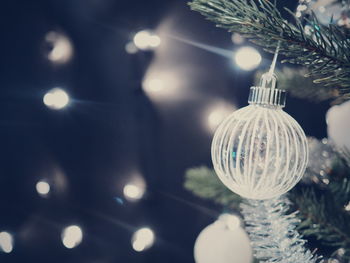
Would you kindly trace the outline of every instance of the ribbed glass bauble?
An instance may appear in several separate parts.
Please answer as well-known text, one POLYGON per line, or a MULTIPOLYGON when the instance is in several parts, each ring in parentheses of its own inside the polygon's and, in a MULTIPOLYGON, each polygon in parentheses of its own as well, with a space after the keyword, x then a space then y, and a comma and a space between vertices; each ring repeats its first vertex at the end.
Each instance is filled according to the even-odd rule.
POLYGON ((279 196, 287 192, 299 182, 305 170, 308 158, 308 150, 306 137, 300 125, 289 115, 282 110, 285 105, 285 91, 275 88, 276 80, 274 76, 264 74, 260 86, 251 88, 249 99, 249 105, 234 112, 220 124, 214 136, 212 144, 212 158, 215 171, 219 178, 229 189, 245 198, 256 199, 267 199, 279 196))

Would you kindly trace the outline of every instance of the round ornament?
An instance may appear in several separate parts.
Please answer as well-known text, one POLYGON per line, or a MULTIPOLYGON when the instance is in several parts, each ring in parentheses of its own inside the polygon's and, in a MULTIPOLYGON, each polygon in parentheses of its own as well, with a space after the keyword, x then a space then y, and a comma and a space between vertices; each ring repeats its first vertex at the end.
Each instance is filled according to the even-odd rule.
POLYGON ((196 263, 238 263, 251 263, 253 258, 252 254, 252 250, 248 236, 244 230, 237 223, 240 219, 236 216, 228 214, 222 214, 217 221, 203 229, 196 240, 194 248, 194 255, 196 263))
POLYGON ((254 199, 268 199, 279 196, 287 192, 299 182, 306 168, 308 157, 307 139, 300 125, 289 115, 282 110, 285 105, 285 91, 276 88, 276 78, 273 74, 267 73, 262 76, 260 86, 250 88, 249 105, 234 112, 221 123, 214 135, 211 152, 214 168, 219 178, 229 189, 245 198, 254 199))
POLYGON ((350 138, 349 134, 350 126, 349 118, 350 114, 350 101, 347 101, 339 105, 336 105, 330 108, 326 114, 327 128, 328 136, 335 144, 338 149, 342 149, 346 148, 346 149, 350 150, 350 138))

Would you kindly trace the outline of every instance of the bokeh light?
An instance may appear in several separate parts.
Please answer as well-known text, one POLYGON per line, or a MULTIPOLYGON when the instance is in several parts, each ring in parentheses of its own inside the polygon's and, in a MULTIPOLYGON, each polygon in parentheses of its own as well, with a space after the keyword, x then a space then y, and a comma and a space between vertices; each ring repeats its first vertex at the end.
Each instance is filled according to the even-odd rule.
POLYGON ((147 93, 158 92, 163 90, 164 86, 164 82, 159 78, 149 78, 145 79, 142 86, 145 92, 147 93))
POLYGON ((83 233, 81 228, 79 226, 75 225, 71 225, 63 229, 61 237, 62 238, 62 242, 65 247, 70 249, 75 247, 79 245, 82 241, 83 237, 83 233))
POLYGON ((161 40, 159 36, 155 35, 151 35, 149 38, 149 46, 153 48, 154 48, 158 47, 161 43, 161 40))
POLYGON ((43 100, 44 104, 50 108, 55 110, 59 110, 62 109, 68 105, 70 98, 69 100, 69 95, 62 89, 58 88, 54 88, 49 91, 44 95, 43 100))
POLYGON ((242 69, 247 71, 252 70, 258 67, 261 62, 262 58, 259 52, 255 49, 251 47, 242 47, 235 52, 234 57, 235 63, 242 69))
POLYGON ((141 199, 144 195, 146 191, 146 183, 144 179, 138 172, 134 172, 128 179, 127 183, 124 185, 123 190, 123 194, 125 198, 129 201, 137 201, 141 199))
POLYGON ((161 44, 161 40, 159 36, 148 30, 142 30, 135 34, 133 41, 136 47, 141 50, 147 50, 156 48, 161 44))
POLYGON ((175 70, 167 71, 154 69, 152 65, 146 73, 143 79, 142 84, 142 88, 146 95, 153 101, 161 104, 165 104, 171 101, 173 102, 184 96, 187 92, 184 88, 186 81, 185 79, 178 77, 182 74, 180 74, 175 70))
POLYGON ((212 105, 208 107, 204 114, 204 122, 207 127, 208 131, 212 133, 215 132, 216 129, 223 120, 236 110, 236 109, 233 105, 229 104, 226 102, 217 102, 212 105))
POLYGON ((135 251, 140 252, 141 252, 148 249, 154 244, 155 238, 154 232, 149 228, 147 227, 145 227, 138 230, 133 234, 132 239, 132 246, 135 251))
POLYGON ((233 33, 231 39, 234 44, 241 44, 246 40, 238 33, 233 33))
POLYGON ((50 191, 50 186, 48 182, 44 181, 40 180, 42 181, 37 182, 36 187, 36 189, 39 195, 44 196, 44 197, 48 195, 50 191))
POLYGON ((1 232, 0 235, 0 248, 2 252, 7 253, 11 253, 13 249, 14 242, 13 237, 10 233, 6 232, 1 232))
POLYGON ((346 211, 350 211, 350 202, 347 202, 349 203, 345 205, 344 208, 346 211))
POLYGON ((133 54, 137 53, 138 49, 134 43, 135 42, 129 42, 125 45, 125 49, 128 54, 133 54))
POLYGON ((130 184, 125 185, 123 190, 124 196, 128 199, 136 200, 141 199, 144 193, 144 189, 141 188, 141 187, 130 183, 130 184))
POLYGON ((51 31, 46 34, 45 38, 46 42, 50 45, 51 49, 47 55, 48 59, 53 63, 58 64, 63 64, 69 61, 71 58, 73 54, 73 48, 72 44, 70 40, 67 36, 62 33, 51 31))

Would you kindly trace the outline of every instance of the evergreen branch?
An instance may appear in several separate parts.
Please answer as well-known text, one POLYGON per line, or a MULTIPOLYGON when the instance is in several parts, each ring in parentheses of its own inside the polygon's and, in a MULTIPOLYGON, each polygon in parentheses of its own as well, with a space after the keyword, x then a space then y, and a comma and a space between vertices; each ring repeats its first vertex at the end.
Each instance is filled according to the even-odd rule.
MULTIPOLYGON (((336 251, 341 248, 345 250, 344 258, 350 259, 350 214, 343 208, 350 202, 350 171, 347 162, 346 155, 343 154, 345 150, 339 151, 330 143, 332 158, 331 166, 327 172, 328 183, 323 185, 313 184, 307 186, 300 184, 290 192, 290 198, 294 204, 294 208, 299 211, 299 217, 303 220, 298 229, 304 236, 316 238, 321 243, 332 250, 336 251)), ((319 176, 318 171, 312 171, 312 169, 307 169, 306 176, 310 178, 319 176)), ((320 151, 319 156, 323 155, 320 151)), ((313 149, 317 151, 318 148, 313 149)))
POLYGON ((331 193, 335 200, 337 207, 338 205, 342 211, 343 207, 349 204, 350 198, 350 152, 345 146, 340 148, 335 145, 336 144, 330 143, 336 157, 331 170, 329 173, 329 178, 331 178, 330 183, 329 181, 328 189, 331 193))
MULTIPOLYGON (((349 172, 339 177, 339 173, 343 173, 343 168, 335 168, 330 177, 330 182, 327 188, 320 190, 318 185, 314 184, 307 186, 299 184, 290 192, 289 197, 293 205, 293 210, 298 211, 297 215, 301 222, 297 230, 304 236, 310 238, 314 237, 322 243, 327 248, 321 249, 323 253, 330 250, 334 251, 343 248, 345 252, 344 257, 350 257, 350 214, 344 208, 344 204, 350 201, 350 184, 349 180, 350 176, 349 172)), ((212 200, 224 206, 237 209, 242 201, 240 197, 229 190, 222 184, 215 174, 214 170, 201 166, 203 167, 194 168, 187 170, 186 175, 185 187, 196 195, 203 198, 212 200)))
POLYGON ((233 193, 227 188, 226 188, 218 178, 213 170, 208 168, 204 166, 200 166, 202 167, 192 168, 187 170, 186 173, 185 188, 201 198, 214 200, 213 201, 226 207, 236 208, 237 209, 241 200, 240 196, 233 193))
POLYGON ((350 170, 350 150, 346 147, 341 147, 340 149, 336 149, 336 150, 339 154, 343 160, 343 164, 344 162, 350 170))
POLYGON ((268 52, 273 53, 280 41, 280 53, 287 57, 284 61, 305 66, 308 71, 308 76, 312 77, 315 83, 317 83, 334 88, 339 88, 343 96, 349 96, 350 76, 350 34, 348 29, 334 25, 324 26, 319 23, 313 14, 307 21, 312 27, 311 34, 305 32, 302 21, 295 17, 295 25, 288 22, 284 19, 275 5, 266 0, 259 0, 257 5, 254 0, 194 0, 189 4, 192 9, 201 13, 208 19, 214 22, 220 27, 224 28, 231 32, 237 32, 254 43, 261 46, 268 52))
POLYGON ((317 191, 315 187, 307 187, 309 188, 295 189, 290 196, 295 208, 299 211, 299 216, 302 220, 298 228, 302 235, 309 237, 314 237, 321 242, 324 246, 333 247, 335 251, 342 247, 345 251, 344 257, 350 258, 350 218, 342 206, 337 204, 331 193, 326 191, 317 191))
MULTIPOLYGON (((339 90, 328 87, 325 87, 319 84, 315 84, 310 77, 304 77, 308 74, 305 68, 293 68, 284 66, 281 70, 276 70, 275 73, 278 79, 278 86, 283 89, 289 91, 291 95, 298 98, 307 99, 311 101, 318 102, 329 100, 333 100, 333 104, 337 104, 343 101, 339 98, 335 100, 339 95, 339 90)), ((258 71, 255 76, 255 84, 258 85, 260 81, 263 71, 258 71)))

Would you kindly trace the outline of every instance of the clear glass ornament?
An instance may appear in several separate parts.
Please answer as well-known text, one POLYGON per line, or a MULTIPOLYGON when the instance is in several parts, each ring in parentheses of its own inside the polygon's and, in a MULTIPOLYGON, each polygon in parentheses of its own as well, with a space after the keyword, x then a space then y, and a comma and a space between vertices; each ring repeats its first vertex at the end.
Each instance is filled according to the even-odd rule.
POLYGON ((214 135, 211 152, 214 168, 219 178, 229 189, 245 198, 254 199, 268 199, 279 196, 287 192, 299 182, 303 175, 308 161, 308 153, 307 140, 303 130, 297 122, 283 110, 285 103, 285 91, 276 88, 276 79, 273 74, 267 73, 262 76, 260 86, 251 88, 248 101, 250 105, 234 112, 221 123, 214 135))

